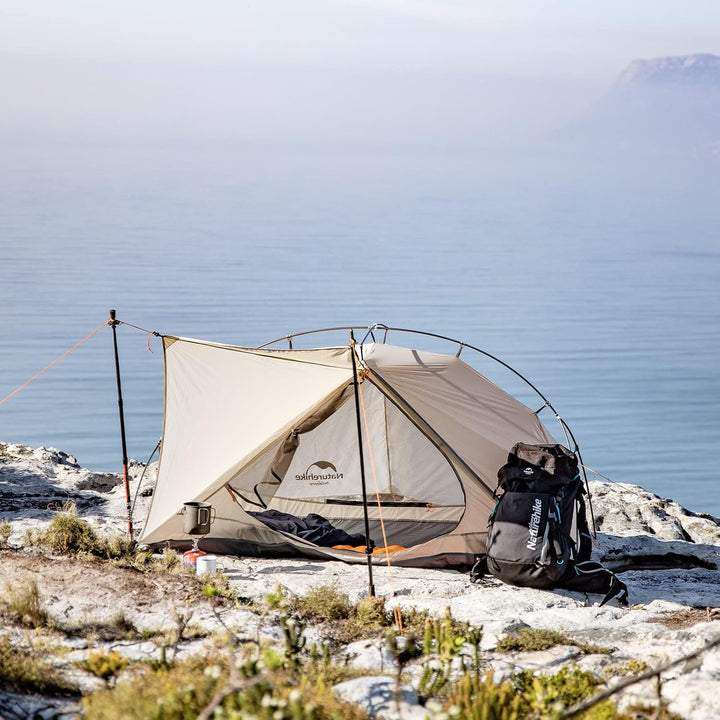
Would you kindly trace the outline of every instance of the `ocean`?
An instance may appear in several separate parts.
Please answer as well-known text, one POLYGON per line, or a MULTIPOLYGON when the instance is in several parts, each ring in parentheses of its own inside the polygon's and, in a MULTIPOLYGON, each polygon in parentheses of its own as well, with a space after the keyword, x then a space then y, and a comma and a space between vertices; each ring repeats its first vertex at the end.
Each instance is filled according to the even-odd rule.
MULTIPOLYGON (((354 150, 242 143, 77 145, 33 142, 0 147, 0 400, 105 322, 112 307, 120 320, 146 330, 251 346, 295 332, 324 327, 386 325, 446 335, 482 348, 506 361, 541 390, 572 429, 586 465, 612 480, 634 483, 696 511, 720 516, 719 474, 713 454, 720 446, 720 162, 689 161, 648 164, 630 159, 473 150, 367 147, 354 150)), ((0 407, 0 440, 62 449, 93 470, 120 471, 122 466, 111 329, 105 328, 0 407)), ((162 425, 163 375, 161 342, 145 331, 121 324, 118 334, 129 455, 144 462, 159 440, 162 425)), ((478 369, 525 399, 513 378, 480 360, 478 369)), ((550 415, 547 427, 563 439, 550 415)))

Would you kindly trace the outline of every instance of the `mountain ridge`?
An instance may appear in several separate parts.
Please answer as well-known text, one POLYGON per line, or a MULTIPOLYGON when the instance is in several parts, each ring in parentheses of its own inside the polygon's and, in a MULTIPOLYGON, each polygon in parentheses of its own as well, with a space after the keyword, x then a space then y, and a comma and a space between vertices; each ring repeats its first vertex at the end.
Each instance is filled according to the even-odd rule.
POLYGON ((632 85, 646 83, 659 83, 668 82, 679 83, 700 82, 720 85, 720 56, 709 53, 697 53, 688 55, 672 56, 665 56, 647 59, 635 59, 623 70, 616 81, 617 85, 632 85))
POLYGON ((625 67, 608 90, 568 130, 565 139, 575 150, 608 156, 616 155, 620 158, 642 155, 644 159, 677 157, 714 159, 720 157, 720 56, 708 52, 634 60, 625 67))

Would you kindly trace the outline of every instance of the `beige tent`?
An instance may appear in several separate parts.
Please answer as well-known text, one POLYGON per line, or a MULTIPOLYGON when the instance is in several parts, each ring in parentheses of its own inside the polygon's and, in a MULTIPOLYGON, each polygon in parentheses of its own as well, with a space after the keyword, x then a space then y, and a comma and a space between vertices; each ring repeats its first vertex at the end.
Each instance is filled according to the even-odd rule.
MULTIPOLYGON (((366 523, 376 547, 394 547, 389 557, 395 565, 443 566, 469 563, 484 547, 487 519, 492 509, 497 473, 515 442, 555 443, 535 413, 457 357, 395 346, 381 342, 316 349, 252 349, 164 335, 165 369, 165 415, 158 478, 140 542, 153 545, 190 543, 183 531, 183 504, 192 500, 211 503, 215 512, 211 532, 199 542, 203 550, 236 554, 269 555, 289 553, 366 562, 366 553, 317 544, 269 526, 261 519, 269 510, 299 518, 319 516, 346 533, 364 533, 366 523)), ((387 554, 373 556, 385 563, 387 554)))

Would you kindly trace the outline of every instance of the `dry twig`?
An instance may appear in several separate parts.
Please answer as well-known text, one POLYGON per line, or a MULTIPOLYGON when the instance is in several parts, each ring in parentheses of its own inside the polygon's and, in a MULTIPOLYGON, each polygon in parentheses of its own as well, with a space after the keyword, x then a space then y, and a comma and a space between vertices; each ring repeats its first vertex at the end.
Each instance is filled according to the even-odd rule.
POLYGON ((624 681, 615 686, 604 691, 584 702, 576 705, 565 712, 561 718, 572 718, 587 710, 624 689, 632 685, 654 677, 660 677, 661 673, 685 662, 691 661, 695 660, 707 651, 720 646, 720 637, 717 638, 697 650, 681 657, 658 668, 649 670, 641 674, 624 681))

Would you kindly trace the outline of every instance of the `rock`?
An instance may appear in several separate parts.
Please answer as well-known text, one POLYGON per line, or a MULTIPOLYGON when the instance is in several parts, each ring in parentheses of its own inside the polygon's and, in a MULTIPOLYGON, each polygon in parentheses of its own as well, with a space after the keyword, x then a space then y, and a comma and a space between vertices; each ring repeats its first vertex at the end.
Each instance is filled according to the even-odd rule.
POLYGON ((664 499, 637 486, 623 483, 615 483, 592 481, 589 485, 597 529, 605 533, 619 536, 638 535, 650 535, 659 540, 678 540, 716 545, 720 545, 720 520, 708 515, 699 515, 691 512, 669 499, 664 499))
POLYGON ((414 689, 403 685, 399 690, 400 697, 396 698, 396 684, 394 679, 390 677, 376 676, 359 678, 338 684, 333 689, 337 696, 344 701, 354 703, 365 709, 370 717, 382 718, 386 720, 426 720, 427 712, 423 706, 419 705, 417 695, 414 689))
POLYGON ((346 646, 339 654, 341 661, 356 669, 366 669, 382 673, 394 671, 395 667, 395 661, 384 639, 357 641, 346 646))
MULTIPOLYGON (((671 500, 661 498, 633 484, 590 482, 599 532, 592 556, 621 573, 629 588, 631 607, 619 607, 614 601, 599 608, 600 597, 562 590, 552 592, 509 586, 489 577, 473 585, 465 572, 377 566, 372 570, 377 594, 386 596, 386 606, 425 611, 442 618, 448 608, 455 619, 483 627, 482 667, 495 670, 497 680, 520 668, 552 673, 570 659, 598 674, 635 660, 656 668, 720 636, 720 526, 716 518, 692 513, 671 500), (525 628, 560 630, 576 640, 610 647, 609 655, 581 655, 576 646, 559 646, 536 653, 498 653, 497 639, 525 628)), ((192 608, 192 624, 208 634, 232 626, 241 642, 259 637, 282 647, 282 632, 275 612, 261 617, 241 607, 212 608, 187 575, 156 577, 85 560, 43 557, 30 550, 0 550, 5 583, 10 585, 28 578, 37 579, 43 607, 56 622, 68 625, 95 623, 97 637, 67 639, 67 658, 82 658, 89 648, 113 648, 131 658, 157 658, 158 648, 151 640, 102 640, 103 633, 118 620, 120 607, 125 620, 147 637, 160 630, 171 633, 177 628, 176 615, 192 608)), ((74 463, 73 457, 58 450, 0 443, 0 519, 12 522, 11 544, 19 544, 25 529, 37 529, 51 521, 57 508, 69 499, 77 504, 79 514, 100 533, 111 534, 125 531, 125 494, 121 475, 92 473, 74 463)), ((320 586, 335 586, 354 602, 367 595, 367 569, 362 565, 304 559, 224 557, 224 576, 244 599, 261 602, 281 584, 288 598, 320 586)), ((720 717, 720 649, 701 655, 697 662, 664 674, 663 697, 670 702, 670 710, 689 720, 720 717)), ((394 678, 382 676, 362 678, 338 685, 338 694, 360 704, 377 717, 397 717, 394 678)), ((392 674, 395 663, 381 640, 338 647, 334 657, 359 669, 392 674)), ((131 492, 138 497, 134 515, 136 530, 142 525, 149 501, 141 492, 153 487, 157 465, 148 466, 138 494, 143 465, 130 462, 131 492)), ((41 717, 52 702, 2 696, 0 706, 6 717, 41 717), (14 716, 5 708, 20 707, 14 716)), ((411 685, 403 688, 400 712, 404 718, 432 716, 431 708, 422 708, 411 685)), ((619 703, 652 702, 656 694, 653 681, 624 690, 619 703)), ((183 640, 178 649, 179 657, 205 649, 203 640, 183 640)), ((307 646, 324 641, 322 625, 307 628, 307 646)), ((411 660, 404 676, 418 682, 422 668, 411 660)))

